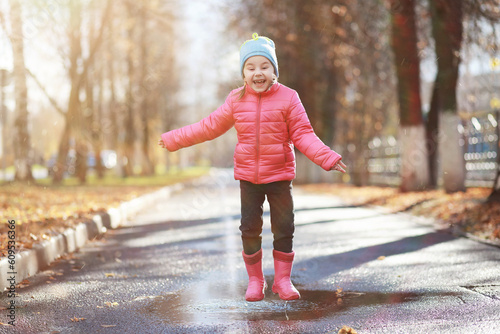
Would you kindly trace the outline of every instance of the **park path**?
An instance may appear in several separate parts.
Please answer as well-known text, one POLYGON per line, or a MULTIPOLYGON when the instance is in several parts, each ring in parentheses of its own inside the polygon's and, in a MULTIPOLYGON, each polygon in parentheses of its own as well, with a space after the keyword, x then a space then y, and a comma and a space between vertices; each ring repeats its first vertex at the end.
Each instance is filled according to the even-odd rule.
MULTIPOLYGON (((109 231, 103 239, 92 242, 73 255, 59 261, 49 269, 31 278, 31 283, 18 291, 15 328, 0 325, 0 333, 335 333, 346 324, 361 333, 500 333, 500 249, 438 231, 405 214, 388 214, 376 209, 343 205, 339 197, 307 193, 296 187, 294 191, 296 211, 295 263, 292 278, 302 295, 299 301, 283 302, 269 290, 264 301, 251 303, 244 301, 247 278, 242 259, 239 232, 239 189, 229 170, 218 171, 134 217, 122 228, 109 231)), ((270 285, 273 279, 272 240, 267 211, 263 236, 264 272, 270 285)), ((0 309, 0 322, 6 323, 6 310, 0 309)), ((0 307, 10 301, 2 294, 0 307)))

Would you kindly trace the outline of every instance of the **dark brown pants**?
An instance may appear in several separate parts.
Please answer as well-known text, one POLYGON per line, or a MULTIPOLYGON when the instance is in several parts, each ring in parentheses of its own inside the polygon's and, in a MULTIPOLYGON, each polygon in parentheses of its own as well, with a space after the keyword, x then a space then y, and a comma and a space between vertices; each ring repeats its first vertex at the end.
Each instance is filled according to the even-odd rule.
POLYGON ((240 228, 244 252, 248 255, 253 254, 261 249, 262 232, 263 222, 263 205, 266 195, 270 206, 271 224, 271 230, 273 234, 273 246, 276 250, 287 253, 292 253, 294 228, 294 214, 292 192, 292 181, 281 181, 265 184, 256 184, 246 181, 240 181, 241 203, 241 223, 240 228))

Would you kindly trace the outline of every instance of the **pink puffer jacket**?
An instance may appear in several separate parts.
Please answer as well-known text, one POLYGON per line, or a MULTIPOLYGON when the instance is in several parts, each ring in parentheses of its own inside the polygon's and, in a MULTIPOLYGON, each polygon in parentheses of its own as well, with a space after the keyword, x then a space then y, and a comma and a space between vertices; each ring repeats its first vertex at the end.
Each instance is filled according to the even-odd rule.
POLYGON ((244 96, 239 100, 239 94, 241 87, 231 92, 222 106, 208 116, 197 123, 180 128, 163 134, 162 138, 167 149, 173 151, 213 139, 225 133, 234 125, 237 131, 238 141, 234 154, 234 179, 247 181, 257 184, 262 184, 278 181, 291 180, 295 178, 295 162, 294 145, 312 161, 327 171, 341 159, 340 155, 333 151, 318 138, 313 130, 301 101, 295 91, 279 83, 275 83, 268 91, 258 94, 248 87, 244 96))

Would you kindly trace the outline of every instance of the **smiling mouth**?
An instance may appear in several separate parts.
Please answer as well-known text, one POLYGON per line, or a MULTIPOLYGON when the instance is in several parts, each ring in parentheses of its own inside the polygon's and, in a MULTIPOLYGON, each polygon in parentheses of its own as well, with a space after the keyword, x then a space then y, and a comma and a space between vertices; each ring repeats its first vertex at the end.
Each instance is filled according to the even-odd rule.
POLYGON ((264 84, 265 82, 265 80, 255 80, 254 83, 260 85, 260 84, 264 84))

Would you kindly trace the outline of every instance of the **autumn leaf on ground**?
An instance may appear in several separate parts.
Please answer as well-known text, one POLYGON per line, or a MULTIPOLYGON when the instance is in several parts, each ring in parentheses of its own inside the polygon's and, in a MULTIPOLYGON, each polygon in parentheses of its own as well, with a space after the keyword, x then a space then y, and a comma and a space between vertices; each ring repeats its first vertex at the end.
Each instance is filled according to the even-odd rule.
POLYGON ((347 326, 344 326, 339 330, 338 334, 357 334, 357 331, 352 328, 347 326))
POLYGON ((0 322, 0 325, 9 327, 13 327, 13 325, 4 323, 2 322, 0 322))
POLYGON ((30 283, 31 282, 27 279, 24 280, 19 283, 18 283, 17 287, 19 288, 23 288, 29 285, 30 283))
POLYGON ((70 319, 72 322, 79 322, 84 320, 87 318, 77 318, 76 316, 70 319))
POLYGON ((379 260, 383 260, 387 257, 383 256, 380 256, 376 259, 379 260))
POLYGON ((120 305, 116 302, 105 302, 105 305, 109 307, 114 307, 120 305))
POLYGON ((491 188, 467 188, 466 192, 446 193, 443 189, 402 193, 397 188, 372 186, 362 187, 338 184, 313 184, 300 186, 304 190, 317 193, 330 194, 341 197, 344 203, 349 205, 376 206, 384 212, 405 212, 415 216, 431 218, 439 229, 444 229, 452 227, 485 240, 500 241, 500 205, 496 202, 488 202, 487 199, 491 192, 491 188))
POLYGON ((114 273, 105 273, 105 276, 106 278, 113 277, 116 275, 114 273))
POLYGON ((43 189, 38 185, 29 186, 12 184, 13 185, 4 184, 0 185, 0 259, 8 256, 8 238, 4 237, 8 228, 7 222, 15 217, 16 225, 16 244, 19 250, 32 248, 34 244, 60 234, 68 228, 74 227, 83 222, 88 221, 96 214, 104 212, 110 208, 118 206, 125 201, 129 201, 141 195, 147 194, 159 189, 161 185, 155 186, 82 186, 60 187, 43 187, 43 189))

